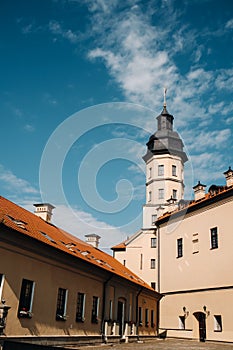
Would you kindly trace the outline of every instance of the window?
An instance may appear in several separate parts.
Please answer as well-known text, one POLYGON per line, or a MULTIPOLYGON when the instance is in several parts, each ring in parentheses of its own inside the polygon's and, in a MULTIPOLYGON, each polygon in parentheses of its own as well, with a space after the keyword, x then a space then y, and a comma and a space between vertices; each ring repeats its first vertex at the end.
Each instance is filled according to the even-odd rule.
POLYGON ((151 269, 155 269, 156 265, 156 260, 155 259, 151 259, 151 269))
POLYGON ((151 282, 151 286, 155 291, 156 289, 156 283, 155 282, 151 282))
POLYGON ((172 176, 177 176, 177 169, 175 165, 172 165, 172 176))
POLYGON ((84 322, 85 320, 85 303, 86 295, 83 293, 78 293, 77 300, 76 317, 76 321, 79 322, 84 322))
POLYGON ((143 254, 140 254, 140 270, 142 270, 143 266, 143 254))
POLYGON ((26 279, 23 279, 22 282, 20 296, 18 313, 18 317, 23 318, 31 318, 32 316, 32 312, 31 314, 33 301, 34 289, 34 282, 26 279))
POLYGON ((164 189, 160 189, 158 190, 159 192, 159 199, 164 199, 164 189))
POLYGON ((151 202, 152 198, 152 192, 150 190, 148 193, 148 202, 151 202))
POLYGON ((177 190, 173 189, 172 199, 173 197, 173 199, 177 199, 177 190))
POLYGON ((149 325, 149 310, 147 309, 145 309, 145 326, 148 327, 149 325))
POLYGON ((193 254, 198 253, 199 251, 199 242, 198 233, 195 233, 194 235, 193 233, 193 237, 192 241, 193 245, 193 254))
POLYGON ((152 217, 152 225, 155 225, 155 223, 157 219, 157 215, 153 214, 152 217))
POLYGON ((138 310, 138 316, 139 326, 142 326, 143 322, 142 317, 142 307, 139 307, 138 310))
POLYGON ((154 310, 151 310, 151 327, 154 328, 155 327, 154 318, 154 310))
POLYGON ((222 332, 222 316, 220 315, 214 315, 214 331, 217 332, 222 332))
POLYGON ((123 263, 123 265, 126 266, 126 260, 124 258, 123 263))
POLYGON ((98 319, 99 305, 99 298, 97 296, 93 296, 92 306, 92 310, 91 321, 93 323, 98 323, 98 319))
POLYGON ((183 256, 183 240, 184 239, 180 238, 178 239, 177 240, 177 257, 179 258, 183 256))
POLYGON ((152 167, 149 168, 149 173, 148 178, 150 179, 152 176, 152 167))
POLYGON ((67 295, 68 291, 66 289, 60 288, 58 290, 57 303, 56 316, 56 320, 60 320, 65 321, 66 319, 66 313, 67 295))
POLYGON ((158 165, 158 176, 163 176, 164 174, 164 165, 158 165))
POLYGON ((218 248, 218 234, 217 227, 213 227, 215 228, 211 228, 210 233, 211 231, 211 249, 215 249, 218 248))
POLYGON ((151 248, 156 248, 157 246, 157 239, 158 238, 154 237, 152 238, 151 239, 151 248))
POLYGON ((179 329, 183 329, 184 331, 185 327, 185 316, 179 316, 179 329))

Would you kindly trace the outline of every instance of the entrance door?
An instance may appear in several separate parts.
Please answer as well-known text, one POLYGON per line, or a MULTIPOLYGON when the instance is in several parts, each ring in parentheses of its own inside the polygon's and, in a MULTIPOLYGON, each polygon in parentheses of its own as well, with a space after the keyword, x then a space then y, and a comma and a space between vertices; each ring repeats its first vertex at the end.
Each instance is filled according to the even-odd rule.
POLYGON ((194 313, 194 315, 199 323, 199 340, 203 342, 205 342, 206 338, 206 315, 202 312, 198 312, 194 313))

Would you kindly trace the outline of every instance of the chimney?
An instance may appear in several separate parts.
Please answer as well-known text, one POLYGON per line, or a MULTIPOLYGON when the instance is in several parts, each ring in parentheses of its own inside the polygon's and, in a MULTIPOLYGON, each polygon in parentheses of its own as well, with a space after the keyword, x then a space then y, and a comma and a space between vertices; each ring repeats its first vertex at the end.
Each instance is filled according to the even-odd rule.
POLYGON ((93 234, 89 234, 85 235, 86 239, 86 243, 91 244, 93 247, 98 248, 99 244, 99 241, 101 237, 96 234, 92 233, 93 234))
POLYGON ((170 199, 167 200, 168 204, 168 212, 170 212, 170 213, 177 209, 176 199, 171 196, 170 199))
POLYGON ((233 185, 233 171, 229 165, 229 169, 223 173, 225 175, 226 181, 226 186, 229 187, 233 185))
POLYGON ((200 181, 199 181, 197 185, 193 187, 194 191, 194 200, 196 201, 201 199, 205 197, 205 191, 206 185, 201 184, 200 181))
POLYGON ((51 223, 52 213, 52 211, 55 207, 52 205, 48 203, 41 203, 39 204, 34 204, 35 209, 34 214, 40 217, 44 220, 49 223, 51 223))

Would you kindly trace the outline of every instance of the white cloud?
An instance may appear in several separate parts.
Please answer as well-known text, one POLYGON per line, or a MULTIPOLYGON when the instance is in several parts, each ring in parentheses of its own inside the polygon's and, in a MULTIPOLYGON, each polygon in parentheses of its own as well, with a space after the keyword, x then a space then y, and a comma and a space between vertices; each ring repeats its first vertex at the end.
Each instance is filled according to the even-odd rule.
POLYGON ((225 26, 226 29, 233 29, 233 17, 232 19, 228 20, 225 26))
POLYGON ((31 186, 31 184, 27 181, 23 179, 19 178, 9 170, 5 169, 3 165, 0 164, 0 182, 2 183, 3 187, 7 188, 12 194, 16 191, 22 194, 33 195, 38 194, 39 192, 35 187, 31 186))
POLYGON ((30 124, 25 124, 27 125, 24 125, 23 129, 28 132, 34 132, 35 131, 35 127, 34 126, 30 124))
POLYGON ((79 36, 74 32, 70 29, 63 29, 60 23, 56 21, 50 21, 49 24, 49 29, 52 34, 61 36, 62 38, 66 39, 73 44, 78 42, 79 38, 79 36))

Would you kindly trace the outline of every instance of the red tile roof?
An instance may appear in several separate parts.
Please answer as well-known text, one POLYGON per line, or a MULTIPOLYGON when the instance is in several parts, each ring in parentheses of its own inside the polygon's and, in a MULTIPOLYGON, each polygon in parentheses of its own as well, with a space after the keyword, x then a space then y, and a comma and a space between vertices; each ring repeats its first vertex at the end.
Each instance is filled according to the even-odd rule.
POLYGON ((53 248, 66 253, 78 259, 81 259, 100 268, 108 271, 130 281, 146 288, 154 291, 149 285, 111 256, 104 252, 83 241, 54 225, 48 223, 41 218, 6 199, 0 196, 0 224, 12 229, 25 237, 30 237, 47 245, 53 247, 53 248))

